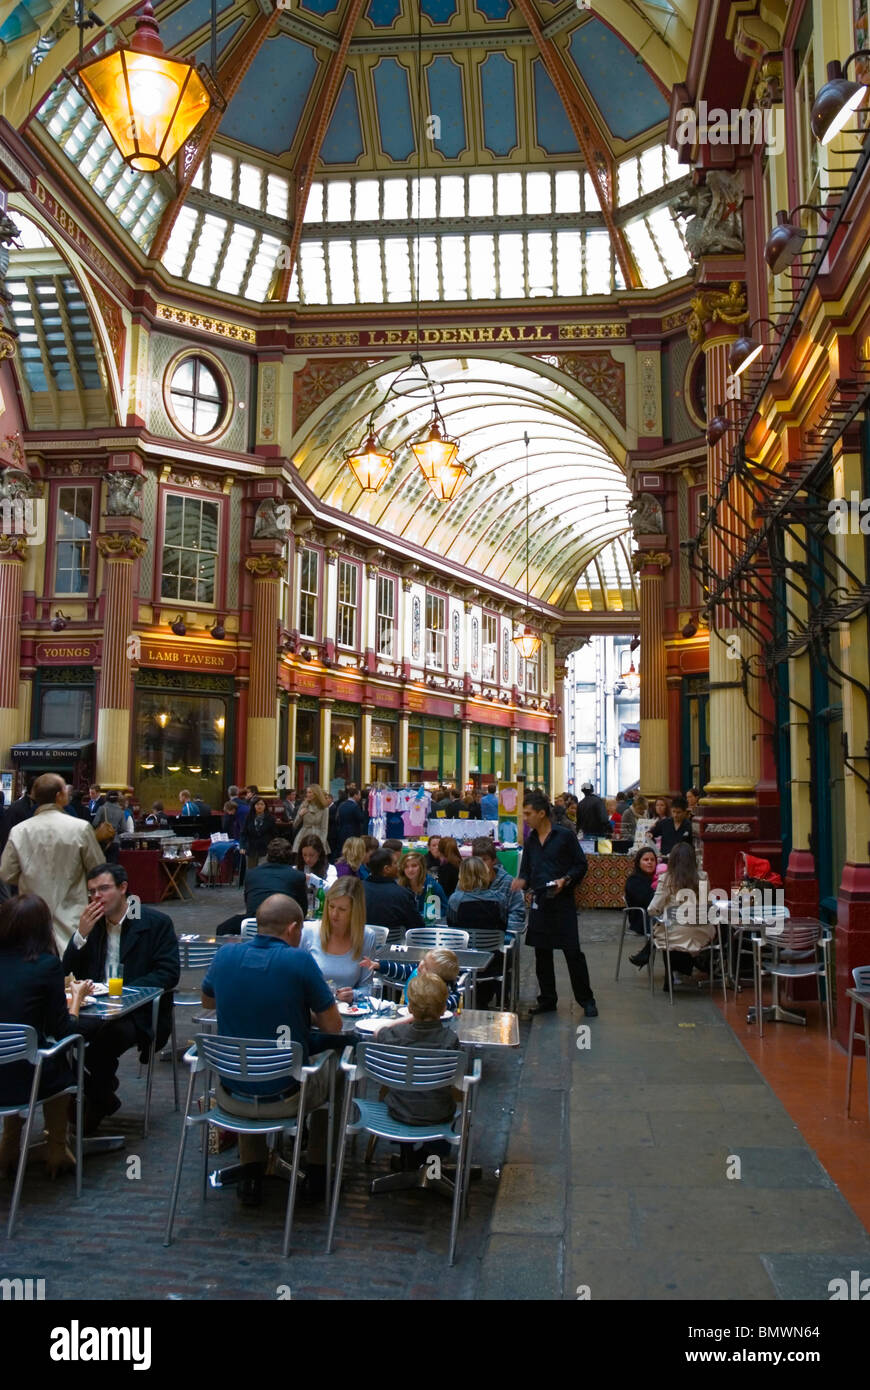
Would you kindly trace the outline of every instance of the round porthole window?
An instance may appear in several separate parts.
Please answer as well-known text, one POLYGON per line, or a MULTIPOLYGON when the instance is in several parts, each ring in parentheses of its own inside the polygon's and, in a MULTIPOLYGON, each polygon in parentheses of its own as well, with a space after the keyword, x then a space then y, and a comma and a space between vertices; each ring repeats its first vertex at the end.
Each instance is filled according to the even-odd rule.
POLYGON ((232 392, 229 380, 222 366, 213 359, 197 353, 190 353, 174 360, 167 371, 165 399, 168 412, 173 423, 181 433, 196 439, 212 439, 221 433, 228 423, 232 392))

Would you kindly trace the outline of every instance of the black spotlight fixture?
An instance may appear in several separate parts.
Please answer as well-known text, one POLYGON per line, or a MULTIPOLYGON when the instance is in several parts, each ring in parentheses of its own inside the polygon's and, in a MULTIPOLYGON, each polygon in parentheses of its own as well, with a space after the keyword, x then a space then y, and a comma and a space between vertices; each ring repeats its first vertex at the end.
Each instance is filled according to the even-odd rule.
POLYGON ((179 637, 184 637, 187 632, 186 625, 180 613, 169 625, 172 632, 179 637))
POLYGON ((814 210, 828 222, 832 214, 818 204, 800 204, 788 212, 780 208, 776 214, 776 222, 765 243, 764 258, 773 275, 779 275, 791 266, 801 251, 807 236, 807 231, 793 220, 800 209, 814 210))
POLYGON ((719 404, 713 417, 709 420, 706 431, 706 440, 709 447, 715 447, 730 428, 736 428, 735 422, 727 416, 725 412, 726 408, 724 404, 719 404))
POLYGON ((851 81, 845 77, 845 71, 854 60, 861 57, 870 57, 870 50, 859 50, 849 56, 842 66, 837 59, 827 63, 827 80, 816 95, 811 114, 811 130, 816 139, 823 145, 828 144, 844 127, 852 114, 863 102, 867 92, 867 83, 851 81))
POLYGON ((761 316, 751 322, 745 334, 741 334, 732 344, 729 350, 728 364, 730 372, 735 376, 741 376, 748 368, 761 354, 765 346, 763 342, 759 342, 750 336, 753 328, 760 323, 768 323, 776 333, 780 331, 772 320, 761 316))
POLYGON ((52 631, 57 632, 64 631, 69 620, 67 616, 59 609, 49 623, 52 631))
POLYGON ((689 639, 693 638, 698 633, 698 623, 695 618, 691 618, 684 626, 681 631, 684 638, 689 639))
POLYGON ((226 636, 226 630, 224 624, 223 619, 219 617, 209 630, 213 638, 219 641, 223 641, 226 636))

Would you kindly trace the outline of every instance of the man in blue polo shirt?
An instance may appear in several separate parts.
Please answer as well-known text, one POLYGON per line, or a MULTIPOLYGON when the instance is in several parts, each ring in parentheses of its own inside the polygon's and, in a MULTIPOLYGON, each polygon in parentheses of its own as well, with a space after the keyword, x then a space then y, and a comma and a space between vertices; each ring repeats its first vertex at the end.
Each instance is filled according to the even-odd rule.
MULTIPOLYGON (((311 1018, 323 1033, 341 1034, 341 1020, 332 993, 313 957, 299 949, 303 918, 299 903, 284 894, 272 894, 257 910, 257 936, 243 943, 222 948, 216 955, 201 986, 203 1007, 216 1008, 219 1036, 277 1041, 288 1027, 290 1039, 302 1045, 304 1063, 309 1062, 311 1018)), ((233 1082, 231 1091, 218 1082, 218 1102, 231 1114, 246 1117, 275 1118, 297 1114, 300 1085, 292 1080, 276 1092, 276 1082, 233 1082)), ((311 1196, 325 1183, 327 1113, 320 1108, 328 1097, 328 1073, 324 1069, 309 1080, 306 1108, 312 1112, 307 1167, 311 1196)), ((252 1166, 251 1175, 238 1188, 241 1201, 257 1206, 262 1198, 262 1178, 267 1156, 266 1136, 239 1135, 240 1162, 252 1166)))

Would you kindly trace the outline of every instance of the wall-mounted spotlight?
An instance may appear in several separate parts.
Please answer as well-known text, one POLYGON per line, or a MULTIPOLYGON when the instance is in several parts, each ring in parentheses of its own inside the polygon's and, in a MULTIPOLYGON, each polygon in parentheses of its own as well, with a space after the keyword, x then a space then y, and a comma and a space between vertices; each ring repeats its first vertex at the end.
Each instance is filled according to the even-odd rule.
POLYGON ((827 63, 827 81, 818 92, 813 105, 810 122, 813 135, 823 145, 828 144, 844 127, 852 114, 863 102, 867 92, 867 83, 855 82, 845 78, 845 71, 854 60, 860 57, 870 57, 870 50, 859 50, 849 56, 842 66, 837 59, 827 63))

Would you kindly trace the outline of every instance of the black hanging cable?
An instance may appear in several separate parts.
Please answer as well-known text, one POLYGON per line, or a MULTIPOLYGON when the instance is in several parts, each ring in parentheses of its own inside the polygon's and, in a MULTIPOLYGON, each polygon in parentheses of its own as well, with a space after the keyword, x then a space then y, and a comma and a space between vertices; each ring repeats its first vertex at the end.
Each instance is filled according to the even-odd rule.
POLYGON ((416 190, 417 208, 415 248, 415 282, 416 304, 415 352, 419 355, 420 347, 421 321, 420 254, 421 247, 422 173, 422 147, 423 125, 422 108, 423 92, 422 57, 422 0, 418 0, 417 11, 417 178, 416 190))
POLYGON ((217 80, 217 0, 211 0, 210 55, 212 75, 217 80))
POLYGON ((529 523, 529 489, 530 485, 529 474, 529 436, 526 430, 524 434, 526 474, 526 557, 525 571, 527 602, 526 606, 527 612, 527 621, 530 604, 529 600, 530 596, 529 571, 530 532, 529 523))

